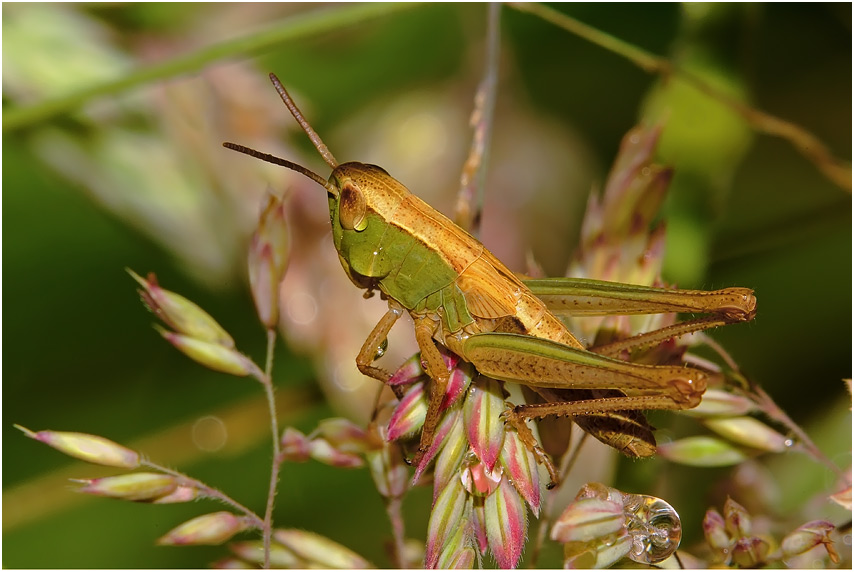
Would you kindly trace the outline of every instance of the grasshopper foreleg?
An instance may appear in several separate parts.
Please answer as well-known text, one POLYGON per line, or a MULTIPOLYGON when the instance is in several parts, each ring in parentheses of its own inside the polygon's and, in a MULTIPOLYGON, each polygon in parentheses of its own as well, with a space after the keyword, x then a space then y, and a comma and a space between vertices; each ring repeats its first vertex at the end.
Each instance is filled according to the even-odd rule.
POLYGON ((372 365, 377 356, 378 350, 386 339, 392 327, 403 313, 403 309, 398 303, 389 300, 389 309, 386 313, 374 328, 365 341, 359 353, 356 358, 356 363, 359 370, 362 374, 374 378, 386 385, 391 376, 390 373, 383 369, 372 365))
POLYGON ((418 464, 430 446, 441 416, 441 406, 448 384, 450 373, 433 339, 436 323, 428 317, 417 319, 415 323, 415 337, 421 352, 421 358, 428 374, 433 382, 428 403, 428 408, 421 434, 418 450, 411 464, 418 464))

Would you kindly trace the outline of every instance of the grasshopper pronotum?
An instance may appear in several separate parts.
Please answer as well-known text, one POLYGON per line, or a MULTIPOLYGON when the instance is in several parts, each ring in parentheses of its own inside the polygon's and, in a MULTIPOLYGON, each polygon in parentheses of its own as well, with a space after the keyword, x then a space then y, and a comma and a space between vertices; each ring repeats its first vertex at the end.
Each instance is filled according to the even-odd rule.
MULTIPOLYGON (((636 364, 613 357, 626 349, 659 342, 679 335, 734 322, 749 321, 755 316, 756 300, 751 289, 729 288, 713 291, 675 290, 588 280, 561 278, 524 281, 506 268, 484 245, 412 193, 380 167, 354 162, 339 164, 300 112, 276 76, 269 75, 283 101, 333 171, 328 180, 295 163, 229 142, 223 146, 302 173, 327 189, 334 244, 344 270, 355 285, 369 293, 379 290, 389 309, 369 335, 356 358, 356 366, 364 374, 386 383, 391 375, 372 363, 398 317, 408 311, 414 322, 415 335, 426 370, 433 383, 416 461, 424 454, 435 432, 449 376, 437 343, 473 365, 479 373, 495 379, 522 384, 538 394, 542 403, 521 405, 508 413, 508 420, 520 427, 526 419, 565 414, 582 420, 582 428, 631 456, 650 456, 655 450, 651 437, 583 420, 587 417, 650 409, 687 409, 697 406, 706 387, 706 373, 685 366, 636 364), (705 313, 710 316, 680 323, 588 352, 555 314, 562 311, 575 315, 646 314, 669 312, 705 313)), ((623 417, 629 424, 646 426, 639 412, 633 417, 623 417)), ((548 462, 553 481, 558 477, 548 462)))

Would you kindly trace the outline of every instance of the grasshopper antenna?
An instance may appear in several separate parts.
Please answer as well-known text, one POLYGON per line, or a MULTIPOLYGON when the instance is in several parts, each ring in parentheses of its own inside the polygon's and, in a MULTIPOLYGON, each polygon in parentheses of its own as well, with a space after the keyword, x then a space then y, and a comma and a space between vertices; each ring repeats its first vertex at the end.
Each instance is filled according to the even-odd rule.
POLYGON ((330 194, 337 196, 339 193, 337 188, 319 175, 308 169, 298 164, 276 156, 258 151, 254 149, 230 142, 223 142, 223 147, 257 158, 269 163, 285 167, 289 169, 297 172, 311 179, 327 189, 330 194))
POLYGON ((302 128, 326 163, 334 170, 339 164, 319 136, 308 123, 278 78, 273 72, 269 74, 270 79, 281 98, 293 116, 302 128))

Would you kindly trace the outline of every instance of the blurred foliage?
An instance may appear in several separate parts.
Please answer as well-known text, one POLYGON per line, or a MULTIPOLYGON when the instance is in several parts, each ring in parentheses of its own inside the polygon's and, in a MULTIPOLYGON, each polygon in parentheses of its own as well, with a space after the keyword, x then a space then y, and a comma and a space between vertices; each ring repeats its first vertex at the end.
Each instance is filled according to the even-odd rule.
MULTIPOLYGON (((198 368, 154 334, 123 267, 157 272, 161 283, 199 303, 227 328, 242 349, 260 361, 265 345, 247 288, 244 251, 265 187, 293 190, 295 207, 324 224, 325 204, 315 189, 300 193, 302 183, 221 149, 223 139, 245 143, 321 169, 303 136, 284 144, 292 122, 265 79, 268 70, 278 73, 338 158, 376 161, 448 214, 468 142, 466 119, 481 69, 485 19, 483 6, 460 4, 394 7, 358 21, 306 28, 277 43, 234 51, 212 49, 304 17, 336 9, 310 5, 149 3, 65 5, 3 4, 3 239, 4 301, 3 565, 9 567, 199 567, 223 554, 221 549, 153 547, 152 541, 176 524, 202 512, 200 506, 147 506, 76 497, 65 486, 67 476, 92 477, 103 474, 35 446, 10 426, 92 432, 132 446, 225 490, 250 507, 264 506, 269 450, 263 416, 229 415, 263 398, 257 386, 198 368), (118 88, 64 112, 7 130, 9 111, 78 92, 205 49, 212 57, 202 65, 147 78, 130 90, 118 88), (209 414, 233 420, 228 435, 241 445, 207 453, 192 447, 192 422, 209 414)), ((851 196, 827 180, 786 142, 754 133, 725 107, 679 84, 647 75, 621 58, 525 13, 502 11, 503 52, 495 142, 484 213, 484 242, 514 269, 522 270, 528 245, 550 274, 562 273, 575 242, 587 192, 601 184, 621 138, 642 116, 666 118, 661 157, 677 169, 665 215, 669 227, 665 278, 684 287, 746 286, 757 290, 759 314, 755 322, 714 332, 714 336, 840 467, 850 466, 850 398, 840 379, 851 376, 851 196)), ((560 8, 607 33, 674 60, 735 97, 811 130, 841 158, 851 156, 851 5, 622 5, 576 4, 560 8)), ((389 527, 367 473, 310 464, 284 467, 276 511, 277 525, 313 529, 357 550, 374 563, 388 564, 382 549, 389 527)), ((735 471, 676 468, 657 460, 625 464, 617 479, 622 490, 655 493, 679 508, 687 546, 701 538, 699 523, 706 508, 722 504, 722 482, 735 471)), ((310 361, 280 345, 275 369, 284 425, 307 430, 334 411, 319 395, 310 361)), ((834 486, 828 470, 792 453, 769 460, 775 474, 787 474, 778 510, 785 514, 834 486)), ((408 536, 424 538, 429 493, 420 490, 406 498, 408 536)), ((357 324, 345 309, 328 318, 327 327, 362 340, 381 312, 357 324)), ((336 287, 353 289, 338 270, 336 287)), ((656 416, 656 426, 670 425, 672 416, 656 416)))

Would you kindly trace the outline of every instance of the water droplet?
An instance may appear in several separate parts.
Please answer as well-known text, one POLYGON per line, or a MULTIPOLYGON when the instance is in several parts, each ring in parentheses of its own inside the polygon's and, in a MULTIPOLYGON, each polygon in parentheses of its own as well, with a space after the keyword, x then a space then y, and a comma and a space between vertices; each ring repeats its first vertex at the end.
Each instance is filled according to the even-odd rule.
POLYGON ((681 522, 678 514, 673 507, 663 500, 656 497, 641 495, 625 495, 624 510, 628 518, 627 527, 629 533, 633 539, 633 545, 628 557, 636 562, 646 564, 655 564, 662 561, 672 555, 679 546, 681 539, 681 522))
POLYGON ((378 347, 373 359, 375 361, 379 359, 386 353, 388 346, 388 340, 386 337, 378 347))

